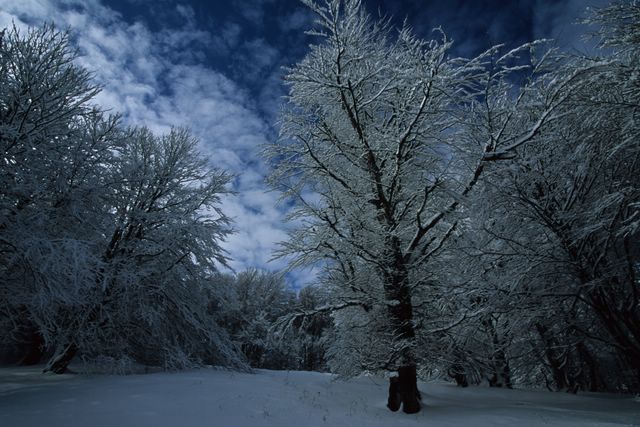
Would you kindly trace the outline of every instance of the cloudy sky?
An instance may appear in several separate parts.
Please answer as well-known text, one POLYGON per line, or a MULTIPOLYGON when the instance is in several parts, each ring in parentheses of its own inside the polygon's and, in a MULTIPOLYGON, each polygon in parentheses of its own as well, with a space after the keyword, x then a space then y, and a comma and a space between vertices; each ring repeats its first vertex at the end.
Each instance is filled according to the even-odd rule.
MULTIPOLYGON (((276 139, 278 110, 285 90, 282 84, 283 66, 291 65, 303 57, 311 40, 303 32, 312 26, 313 18, 299 0, 0 0, 0 28, 15 24, 20 28, 52 21, 61 28, 69 28, 80 54, 79 62, 92 71, 103 90, 95 101, 104 107, 122 113, 127 124, 145 125, 161 133, 173 126, 187 126, 201 139, 201 151, 214 165, 238 175, 233 184, 237 195, 224 199, 224 211, 235 220, 236 233, 225 243, 235 270, 253 267, 277 270, 285 266, 285 260, 268 262, 278 242, 286 238, 286 206, 277 206, 277 194, 268 191, 263 179, 268 171, 260 156, 261 146, 276 139)), ((430 37, 432 28, 440 26, 455 43, 455 55, 470 56, 496 43, 518 44, 537 38, 554 38, 560 47, 582 51, 587 48, 579 36, 585 29, 573 24, 588 6, 603 6, 606 0, 362 0, 371 13, 391 16, 400 25, 404 19, 423 37, 430 37)), ((293 271, 289 276, 292 286, 299 287, 313 279, 313 271, 293 271)))

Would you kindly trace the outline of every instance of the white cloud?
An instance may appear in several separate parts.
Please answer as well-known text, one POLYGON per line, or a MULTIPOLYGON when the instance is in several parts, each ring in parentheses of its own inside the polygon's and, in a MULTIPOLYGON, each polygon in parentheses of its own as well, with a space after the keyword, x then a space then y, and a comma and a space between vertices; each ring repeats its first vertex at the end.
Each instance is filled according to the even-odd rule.
MULTIPOLYGON (((268 264, 277 241, 285 240, 284 212, 274 206, 277 195, 268 191, 263 179, 267 169, 259 156, 259 151, 273 130, 257 113, 246 90, 224 75, 198 62, 200 52, 215 45, 221 36, 226 46, 231 47, 238 43, 239 26, 229 24, 218 36, 196 29, 192 8, 179 6, 176 10, 184 19, 183 27, 153 32, 141 22, 127 23, 115 12, 97 1, 67 0, 4 0, 0 18, 0 25, 6 26, 13 20, 20 26, 54 21, 59 28, 69 27, 80 52, 79 63, 93 72, 96 80, 104 88, 97 98, 99 105, 121 113, 128 124, 145 125, 157 132, 167 131, 171 126, 187 126, 200 139, 202 152, 210 158, 212 164, 235 174, 234 189, 239 195, 224 198, 223 211, 235 219, 236 232, 224 245, 233 259, 232 266, 237 270, 253 267, 275 269, 284 267, 284 261, 268 264)), ((256 41, 246 46, 257 56, 256 69, 267 67, 275 61, 276 52, 263 43, 256 41)), ((302 283, 307 281, 310 273, 298 272, 294 277, 302 283)))

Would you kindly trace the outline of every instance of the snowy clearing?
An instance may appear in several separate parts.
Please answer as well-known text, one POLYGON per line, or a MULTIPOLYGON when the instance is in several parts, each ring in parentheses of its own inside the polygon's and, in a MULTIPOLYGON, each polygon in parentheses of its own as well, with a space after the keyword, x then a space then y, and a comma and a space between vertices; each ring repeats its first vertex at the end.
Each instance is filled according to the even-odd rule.
POLYGON ((0 368, 0 425, 4 427, 54 426, 155 426, 417 426, 613 426, 640 426, 640 401, 631 397, 602 394, 586 394, 576 395, 538 391, 506 390, 481 387, 459 388, 451 384, 437 382, 421 383, 424 407, 420 414, 391 413, 386 407, 386 381, 380 378, 363 377, 347 382, 333 380, 331 375, 311 372, 261 371, 251 374, 206 369, 186 372, 123 376, 43 375, 38 368, 0 368))

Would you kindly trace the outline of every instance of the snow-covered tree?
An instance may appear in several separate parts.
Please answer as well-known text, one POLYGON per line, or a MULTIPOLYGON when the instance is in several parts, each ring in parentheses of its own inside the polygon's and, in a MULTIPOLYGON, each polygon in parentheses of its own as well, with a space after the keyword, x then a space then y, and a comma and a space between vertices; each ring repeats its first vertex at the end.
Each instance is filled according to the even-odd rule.
POLYGON ((233 340, 253 367, 279 369, 286 367, 291 368, 287 350, 273 348, 270 331, 273 324, 292 309, 295 302, 295 293, 287 288, 281 275, 253 270, 248 270, 230 278, 227 288, 227 296, 224 301, 225 319, 224 323, 233 340))
MULTIPOLYGON (((638 390, 640 351, 639 261, 638 230, 640 183, 638 176, 639 155, 637 116, 640 102, 638 57, 640 52, 640 9, 636 2, 618 2, 595 13, 589 21, 598 24, 602 44, 606 49, 599 58, 569 58, 554 71, 556 78, 571 81, 567 95, 555 110, 564 117, 548 126, 530 144, 519 149, 517 157, 509 164, 496 164, 490 175, 490 184, 479 198, 475 214, 485 219, 479 226, 486 234, 476 245, 484 255, 482 266, 501 264, 490 282, 503 293, 488 303, 494 309, 503 311, 505 296, 519 305, 512 304, 508 316, 512 318, 510 335, 531 344, 530 351, 539 354, 538 361, 529 360, 528 370, 536 371, 541 361, 550 383, 557 389, 638 390)), ((540 85, 538 97, 549 97, 549 88, 540 85)))
MULTIPOLYGON (((529 105, 527 121, 518 114, 520 105, 529 99, 529 85, 517 89, 506 76, 522 68, 515 58, 536 44, 501 55, 496 47, 471 60, 452 59, 447 55, 451 44, 443 35, 440 41, 422 41, 405 28, 394 33, 387 22, 373 22, 358 0, 305 1, 317 17, 317 30, 310 32, 321 39, 300 63, 291 69, 286 79, 290 88, 287 108, 282 118, 282 139, 269 150, 274 166, 272 182, 297 203, 293 217, 299 222, 280 254, 296 256, 295 265, 326 261, 322 280, 333 289, 334 301, 324 309, 337 312, 338 341, 348 346, 334 353, 342 356, 342 372, 354 373, 366 370, 398 370, 405 394, 404 410, 411 413, 420 410, 416 387, 416 371, 421 360, 416 348, 418 342, 434 342, 452 319, 444 317, 442 287, 432 286, 440 280, 434 267, 439 253, 456 230, 464 201, 480 178, 487 162, 510 157, 510 152, 526 143, 556 116, 553 109, 563 99, 562 82, 551 82, 553 95, 529 105)), ((541 71, 542 61, 532 65, 541 71)))
POLYGON ((0 316, 3 343, 26 341, 32 348, 27 361, 36 363, 45 352, 52 355, 46 369, 62 373, 78 351, 85 357, 129 358, 139 362, 173 368, 201 362, 238 366, 244 365, 214 313, 208 312, 206 295, 218 290, 207 283, 227 258, 219 243, 230 231, 229 220, 220 210, 220 197, 227 193, 228 175, 211 167, 197 150, 197 141, 185 130, 176 130, 159 137, 144 128, 124 129, 115 117, 108 117, 89 103, 98 90, 91 82, 87 71, 77 66, 66 35, 48 26, 22 36, 15 28, 2 33, 0 47, 0 144, 3 154, 0 190, 0 316))
POLYGON ((123 143, 111 165, 108 177, 111 184, 105 199, 111 221, 107 225, 99 248, 101 265, 90 288, 93 293, 91 302, 58 326, 58 334, 65 338, 58 341, 64 345, 49 365, 51 370, 60 371, 76 350, 84 348, 86 353, 108 351, 113 354, 124 353, 141 362, 174 367, 201 359, 222 364, 239 363, 220 328, 206 312, 206 306, 200 289, 227 259, 218 243, 229 231, 229 220, 219 209, 220 196, 226 193, 229 176, 210 167, 196 149, 197 141, 186 130, 174 130, 160 138, 144 128, 125 132, 123 143), (166 358, 184 352, 184 362, 166 358))
POLYGON ((226 275, 214 280, 225 282, 226 291, 223 300, 214 298, 212 302, 223 315, 222 323, 232 339, 252 367, 270 369, 311 370, 325 370, 325 354, 328 344, 331 327, 331 320, 328 315, 311 317, 294 329, 283 330, 277 326, 292 313, 302 310, 312 311, 325 304, 325 299, 320 291, 314 287, 306 287, 301 289, 298 296, 287 285, 281 273, 273 273, 251 270, 238 273, 235 277, 226 275))
POLYGON ((115 119, 105 117, 87 103, 99 90, 90 82, 88 72, 73 64, 74 55, 69 47, 67 36, 49 25, 23 35, 15 28, 3 30, 0 40, 0 143, 3 158, 0 179, 0 297, 3 338, 25 342, 32 347, 28 359, 37 360, 42 354, 43 338, 47 338, 47 323, 51 317, 42 314, 55 312, 61 298, 72 304, 82 299, 82 283, 97 270, 98 258, 95 254, 95 242, 100 238, 100 229, 86 226, 100 216, 100 186, 105 160, 110 159, 115 119))

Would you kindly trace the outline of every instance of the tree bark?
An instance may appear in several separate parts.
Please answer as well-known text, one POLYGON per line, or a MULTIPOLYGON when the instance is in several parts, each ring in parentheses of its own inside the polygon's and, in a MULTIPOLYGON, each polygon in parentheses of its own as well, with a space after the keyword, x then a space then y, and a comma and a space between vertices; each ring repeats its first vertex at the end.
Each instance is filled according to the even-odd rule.
POLYGON ((492 374, 489 380, 489 385, 492 387, 502 387, 504 386, 510 389, 512 388, 511 375, 509 363, 504 348, 505 346, 503 341, 499 336, 495 326, 491 319, 487 319, 482 322, 491 337, 493 349, 490 359, 492 374))
POLYGON ((491 357, 491 363, 493 372, 488 384, 492 387, 505 387, 511 389, 512 387, 511 376, 509 364, 503 349, 497 349, 491 357))
POLYGON ((404 347, 399 359, 398 376, 398 386, 402 402, 403 412, 408 413, 416 413, 421 410, 420 395, 417 388, 417 369, 414 351, 415 332, 413 322, 413 307, 411 297, 411 290, 408 284, 408 275, 402 254, 397 239, 393 239, 391 244, 394 261, 390 272, 384 273, 386 296, 389 302, 388 309, 392 327, 398 339, 404 341, 404 347))
POLYGON ((422 408, 420 403, 421 397, 417 387, 417 380, 416 365, 415 364, 402 366, 398 369, 399 377, 400 395, 401 393, 403 407, 403 411, 410 414, 419 412, 422 408))
POLYGON ((553 338, 549 336, 549 330, 546 326, 536 322, 536 328, 542 340, 544 348, 545 357, 552 374, 556 392, 557 391, 566 390, 570 388, 570 385, 564 367, 566 364, 562 362, 563 356, 556 351, 560 347, 558 344, 553 338))
POLYGON ((468 381, 464 366, 460 362, 456 362, 451 365, 447 371, 448 375, 456 382, 457 386, 463 387, 468 387, 469 384, 468 381))
POLYGON ((74 341, 62 347, 61 351, 58 352, 53 356, 44 369, 43 372, 52 372, 58 374, 62 374, 68 371, 68 366, 78 352, 78 348, 74 341))
POLYGON ((392 411, 395 412, 399 410, 401 406, 402 402, 402 396, 400 390, 399 377, 394 376, 389 378, 390 383, 387 407, 392 411))
POLYGON ((604 391, 606 387, 600 385, 605 383, 600 377, 598 366, 593 356, 584 343, 584 342, 579 341, 576 346, 577 351, 582 363, 586 364, 588 371, 588 379, 586 375, 584 380, 587 390, 591 392, 604 391))

